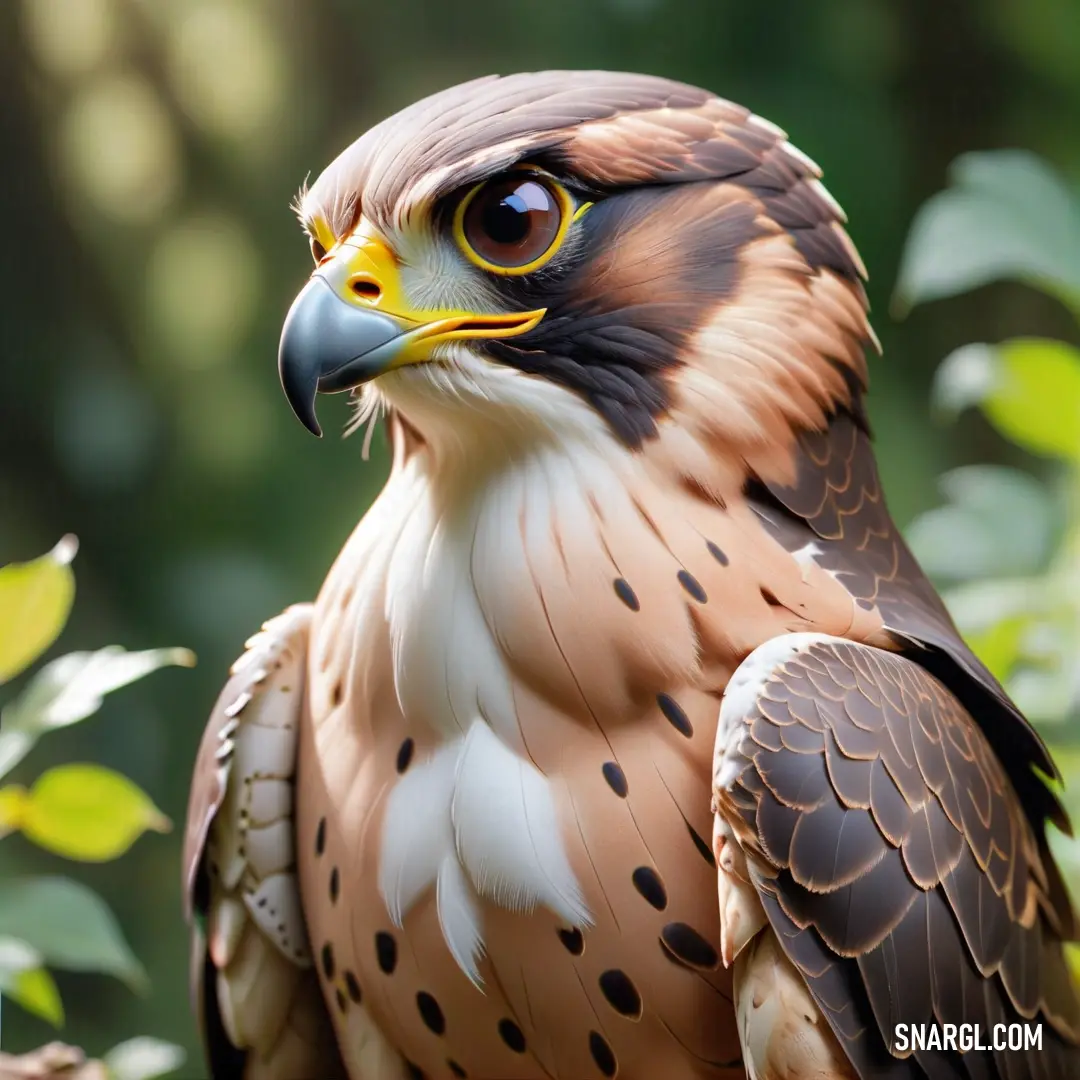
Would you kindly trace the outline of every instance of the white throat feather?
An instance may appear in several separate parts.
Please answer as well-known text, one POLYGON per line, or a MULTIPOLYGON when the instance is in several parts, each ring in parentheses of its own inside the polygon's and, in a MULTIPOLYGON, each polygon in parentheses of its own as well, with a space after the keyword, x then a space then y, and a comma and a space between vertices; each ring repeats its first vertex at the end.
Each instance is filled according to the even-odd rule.
POLYGON ((625 497, 627 471, 641 466, 611 434, 600 416, 570 391, 542 379, 493 365, 458 347, 444 364, 397 372, 379 382, 376 393, 420 431, 426 444, 391 482, 420 486, 421 491, 387 560, 386 606, 398 702, 409 723, 425 723, 439 735, 439 749, 397 781, 387 803, 380 858, 380 888, 392 919, 400 926, 414 901, 434 887, 441 928, 453 957, 472 980, 479 983, 478 958, 484 948, 479 897, 519 913, 543 905, 574 926, 585 927, 591 919, 566 851, 551 782, 530 760, 516 713, 513 676, 500 639, 499 610, 507 592, 527 576, 533 555, 551 552, 553 521, 565 533, 594 527, 597 499, 625 497))

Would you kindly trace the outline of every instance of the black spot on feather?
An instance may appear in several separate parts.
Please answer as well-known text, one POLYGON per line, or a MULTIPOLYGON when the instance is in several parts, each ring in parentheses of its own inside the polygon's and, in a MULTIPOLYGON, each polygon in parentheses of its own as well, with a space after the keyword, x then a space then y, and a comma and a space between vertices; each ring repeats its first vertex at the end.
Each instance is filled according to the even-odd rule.
POLYGON ((693 599, 702 604, 706 603, 708 598, 704 589, 694 576, 686 570, 682 568, 677 575, 678 580, 684 589, 693 599))
POLYGON ((597 1031, 591 1031, 589 1037, 589 1045, 591 1054, 598 1068, 605 1077, 615 1077, 617 1070, 617 1062, 613 1050, 605 1039, 597 1031))
POLYGON ((625 1017, 640 1018, 642 1011, 642 1002, 640 994, 632 981, 626 973, 618 969, 608 969, 599 976, 599 985, 602 993, 614 1010, 625 1017))
POLYGON ((387 974, 392 974, 396 968, 397 958, 397 945, 391 934, 380 930, 375 936, 375 945, 377 962, 380 970, 387 974))
POLYGON ((559 929, 557 932, 561 942, 570 953, 575 956, 581 956, 584 950, 584 939, 581 931, 575 927, 571 929, 559 929))
POLYGON ((673 922, 666 925, 661 932, 660 939, 666 953, 684 964, 696 968, 712 970, 719 966, 719 956, 715 949, 702 935, 684 922, 673 922))
POLYGON ((519 1054, 524 1054, 526 1047, 526 1041, 523 1033, 518 1025, 512 1019, 504 1018, 498 1023, 498 1029, 500 1036, 509 1049, 519 1054))
POLYGON ((425 991, 419 991, 416 996, 418 1010, 425 1025, 435 1034, 440 1036, 445 1033, 446 1023, 444 1015, 435 998, 429 993, 425 991))
POLYGON ((621 578, 617 578, 614 582, 614 590, 619 598, 631 611, 636 612, 640 611, 640 603, 633 589, 625 579, 621 578))
POLYGON ((680 734, 689 739, 693 737, 693 726, 685 712, 671 696, 665 693, 659 693, 657 697, 657 702, 662 713, 669 722, 680 734))
POLYGON ((628 793, 628 782, 622 769, 617 763, 608 761, 602 767, 602 772, 605 779, 612 791, 621 798, 626 798, 628 793))
POLYGON ((642 866, 634 870, 632 876, 632 883, 640 895, 655 909, 661 911, 667 907, 668 900, 665 886, 658 873, 650 867, 642 866))

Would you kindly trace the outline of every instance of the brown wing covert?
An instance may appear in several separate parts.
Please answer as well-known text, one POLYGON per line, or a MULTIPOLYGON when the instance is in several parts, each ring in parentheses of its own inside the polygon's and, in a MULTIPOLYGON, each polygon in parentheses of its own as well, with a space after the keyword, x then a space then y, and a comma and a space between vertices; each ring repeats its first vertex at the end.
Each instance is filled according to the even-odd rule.
POLYGON ((902 656, 820 635, 789 635, 755 651, 731 680, 721 715, 715 785, 719 812, 736 832, 770 925, 862 1077, 877 1077, 886 1065, 899 1076, 1068 1077, 1080 1070, 1080 1010, 1061 948, 1073 915, 1054 899, 1040 844, 1016 792, 978 724, 950 691, 930 673, 902 656), (1043 1023, 1043 1051, 990 1053, 923 1050, 901 1053, 894 1041, 895 1024, 979 1024, 987 1039, 995 1023, 1043 1023))

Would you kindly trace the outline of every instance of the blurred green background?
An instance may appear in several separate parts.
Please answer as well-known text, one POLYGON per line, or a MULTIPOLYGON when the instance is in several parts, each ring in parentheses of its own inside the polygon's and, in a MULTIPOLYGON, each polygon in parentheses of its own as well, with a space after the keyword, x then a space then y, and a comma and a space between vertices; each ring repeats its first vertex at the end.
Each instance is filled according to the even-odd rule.
MULTIPOLYGON (((332 558, 381 483, 386 464, 379 437, 371 463, 361 462, 361 440, 332 437, 348 416, 343 399, 320 406, 330 438, 316 443, 292 418, 278 387, 274 357, 283 314, 309 271, 310 256, 287 205, 300 184, 368 126, 430 91, 484 73, 562 66, 643 70, 710 87, 777 123, 823 167, 871 273, 870 294, 886 357, 873 363, 870 407, 890 503, 901 525, 942 502, 938 474, 973 462, 1010 462, 1042 478, 1053 468, 1007 444, 978 412, 934 424, 929 404, 931 377, 942 358, 962 343, 1031 334, 1078 342, 1077 323, 1060 303, 1022 285, 996 284, 892 318, 889 307, 905 237, 918 205, 945 185, 948 164, 965 150, 1022 147, 1036 152, 1068 179, 1080 179, 1080 5, 1074 0, 789 0, 520 0, 393 0, 5 0, 0 15, 0 564, 38 556, 69 530, 80 537, 78 602, 56 652, 117 642, 131 648, 188 645, 200 658, 195 671, 168 670, 108 700, 99 717, 42 743, 11 778, 25 781, 60 760, 100 760, 134 778, 177 824, 170 836, 148 834, 120 861, 75 871, 111 903, 153 983, 145 998, 102 976, 58 974, 69 1018, 63 1037, 96 1052, 143 1031, 195 1048, 187 995, 187 937, 180 915, 179 847, 190 768, 207 711, 244 639, 280 607, 314 595, 332 558)), ((13 835, 0 847, 0 874, 57 871, 58 861, 13 835)), ((51 1038, 50 1028, 6 1005, 3 1048, 23 1050, 51 1038)), ((201 1076, 201 1058, 194 1052, 183 1076, 201 1076)), ((1024 531, 1022 514, 1004 527, 1024 531)))

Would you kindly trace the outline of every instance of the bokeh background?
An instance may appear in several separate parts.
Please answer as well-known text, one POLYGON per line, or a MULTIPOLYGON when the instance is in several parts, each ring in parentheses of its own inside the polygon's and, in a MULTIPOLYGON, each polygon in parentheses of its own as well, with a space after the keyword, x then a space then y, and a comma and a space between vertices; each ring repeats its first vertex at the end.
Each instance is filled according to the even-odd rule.
MULTIPOLYGON (((105 644, 190 646, 200 657, 195 671, 168 670, 110 699, 98 717, 40 744, 15 777, 31 778, 55 760, 100 760, 132 776, 177 823, 171 836, 147 835, 120 861, 75 871, 110 901, 153 983, 145 998, 102 976, 58 974, 69 1017, 64 1037, 95 1052, 142 1031, 180 1042, 192 1052, 184 1076, 202 1075, 187 998, 187 944, 180 911, 178 860, 187 784, 204 717, 241 642, 271 613, 314 594, 332 557, 380 485, 386 466, 380 437, 368 464, 361 460, 361 440, 333 437, 348 416, 344 400, 323 401, 320 412, 330 437, 316 443, 292 418, 278 387, 274 357, 282 316, 309 271, 310 256, 288 207, 296 188, 369 125, 429 92, 479 74, 555 66, 645 70, 707 86, 780 124, 822 166, 871 273, 870 294, 885 357, 873 363, 870 409, 890 503, 901 525, 941 501, 935 478, 960 463, 1010 461, 1037 475, 1048 466, 1010 447, 978 414, 935 425, 928 408, 930 380, 941 358, 963 342, 1032 333, 1077 342, 1077 323, 1059 303, 1020 285, 998 284, 894 318, 889 304, 906 234, 918 205, 944 185, 949 161, 966 150, 1020 147, 1035 151, 1067 177, 1080 178, 1080 7, 1075 0, 795 0, 392 0, 5 0, 0 9, 0 563, 32 558, 69 531, 80 536, 76 611, 56 651, 105 644)), ((14 836, 0 846, 0 874, 56 871, 57 861, 14 836)), ((51 1037, 48 1027, 5 1005, 4 1049, 26 1049, 51 1037)))

